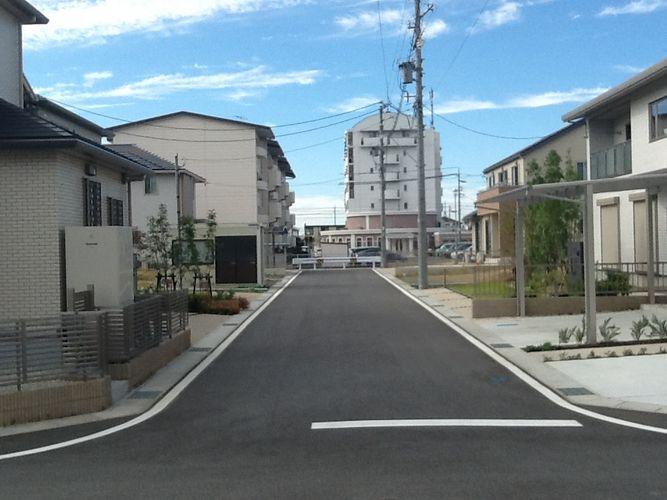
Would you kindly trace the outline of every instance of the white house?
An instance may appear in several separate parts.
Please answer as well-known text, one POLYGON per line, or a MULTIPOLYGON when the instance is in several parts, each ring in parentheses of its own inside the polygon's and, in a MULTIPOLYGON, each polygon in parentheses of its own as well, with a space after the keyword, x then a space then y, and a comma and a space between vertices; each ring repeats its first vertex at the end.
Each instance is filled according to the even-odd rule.
POLYGON ((181 111, 114 127, 114 143, 132 143, 162 158, 178 158, 179 165, 206 179, 206 183, 196 183, 196 217, 203 220, 211 208, 217 213, 219 237, 254 237, 254 243, 247 239, 238 249, 230 249, 231 239, 227 239, 227 249, 216 253, 221 262, 215 269, 228 269, 226 273, 216 276, 216 283, 231 283, 238 279, 249 280, 249 275, 256 275, 252 282, 263 283, 265 268, 284 264, 284 248, 291 244, 294 218, 289 209, 294 202, 294 193, 290 191, 287 179, 296 177, 272 131, 269 127, 190 112, 181 111), (244 261, 243 278, 233 278, 238 273, 229 271, 229 266, 223 263, 224 258, 237 263, 244 261))
MULTIPOLYGON (((380 128, 380 113, 366 118, 345 133, 345 189, 346 229, 341 231, 324 231, 321 236, 327 241, 349 241, 352 247, 380 246, 381 181, 379 164, 380 128)), ((383 135, 386 190, 385 195, 386 204, 387 248, 392 251, 406 254, 415 253, 417 246, 418 224, 417 220, 418 214, 417 128, 413 118, 402 114, 386 113, 383 120, 383 135)), ((439 132, 428 128, 424 132, 426 191, 426 214, 430 248, 434 247, 433 234, 439 229, 442 210, 441 165, 439 132)))
POLYGON ((79 226, 115 226, 128 224, 127 183, 135 176, 142 177, 148 170, 131 160, 101 145, 102 136, 109 134, 99 127, 32 93, 22 73, 21 26, 28 23, 46 24, 47 19, 26 2, 18 0, 0 0, 0 108, 0 236, 0 272, 3 282, 0 292, 0 320, 55 315, 66 307, 65 228, 79 226))
MULTIPOLYGON (((571 122, 580 121, 586 123, 589 179, 598 179, 639 175, 667 169, 667 58, 646 70, 564 115, 562 120, 571 122)), ((606 263, 641 263, 647 261, 647 208, 646 192, 642 191, 623 191, 606 194, 595 194, 595 261, 606 263)), ((651 205, 654 211, 656 256, 658 261, 667 261, 667 193, 656 189, 651 205)))
POLYGON ((109 148, 141 164, 152 171, 142 180, 131 181, 130 187, 131 215, 130 224, 141 232, 146 233, 148 228, 148 218, 156 215, 161 204, 165 204, 169 223, 172 227, 176 227, 178 222, 178 202, 180 202, 180 217, 196 218, 196 203, 195 188, 196 184, 205 182, 204 178, 184 168, 179 168, 176 174, 176 164, 162 158, 132 144, 112 144, 109 148), (176 175, 178 175, 179 196, 176 191, 176 175))

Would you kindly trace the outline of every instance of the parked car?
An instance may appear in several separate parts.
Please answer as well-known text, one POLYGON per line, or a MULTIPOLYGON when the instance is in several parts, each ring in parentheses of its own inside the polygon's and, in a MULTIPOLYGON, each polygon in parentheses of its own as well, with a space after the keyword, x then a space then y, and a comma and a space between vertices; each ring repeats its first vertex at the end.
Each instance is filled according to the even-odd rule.
MULTIPOLYGON (((354 254, 358 257, 381 257, 381 249, 371 247, 358 251, 354 254)), ((387 251, 386 255, 388 261, 403 261, 407 258, 400 254, 395 252, 387 251)))
POLYGON ((435 255, 440 257, 449 256, 449 255, 454 249, 455 243, 448 242, 450 243, 444 243, 439 246, 435 251, 435 255))
POLYGON ((456 259, 463 258, 464 254, 472 252, 472 245, 469 243, 461 243, 456 245, 450 254, 451 258, 456 259))
POLYGON ((379 252, 381 251, 380 247, 368 246, 370 247, 361 247, 351 248, 350 251, 350 255, 353 256, 360 256, 360 254, 369 251, 375 251, 379 252))

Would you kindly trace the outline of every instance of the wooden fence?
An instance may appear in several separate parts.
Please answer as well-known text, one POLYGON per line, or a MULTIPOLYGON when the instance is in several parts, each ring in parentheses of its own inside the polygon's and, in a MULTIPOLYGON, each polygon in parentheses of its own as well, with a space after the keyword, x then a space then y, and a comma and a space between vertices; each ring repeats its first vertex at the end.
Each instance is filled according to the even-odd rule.
POLYGON ((26 320, 0 322, 0 386, 15 386, 20 391, 26 384, 51 380, 82 380, 102 376, 106 369, 105 344, 105 315, 100 313, 67 313, 52 317, 26 320))

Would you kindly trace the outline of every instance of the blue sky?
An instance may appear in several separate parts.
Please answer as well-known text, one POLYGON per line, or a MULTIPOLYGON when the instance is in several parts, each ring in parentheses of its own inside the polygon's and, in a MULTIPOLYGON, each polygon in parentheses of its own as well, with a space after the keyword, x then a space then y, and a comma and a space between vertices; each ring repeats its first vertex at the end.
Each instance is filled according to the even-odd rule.
MULTIPOLYGON (((25 71, 34 88, 43 95, 94 112, 130 120, 183 109, 272 125, 291 123, 345 111, 385 98, 386 94, 397 105, 400 96, 395 63, 409 56, 410 35, 406 36, 413 0, 148 0, 36 0, 32 3, 52 19, 48 26, 25 27, 25 71)), ((426 17, 425 86, 434 90, 436 111, 459 124, 491 134, 518 137, 543 136, 563 126, 560 115, 665 57, 667 0, 435 0, 435 11, 426 17)), ((304 149, 287 153, 297 177, 293 182, 300 222, 330 222, 335 204, 341 221, 343 132, 353 121, 280 139, 285 150, 304 149)), ((436 117, 435 124, 441 135, 444 168, 460 168, 466 177, 464 209, 471 209, 476 191, 482 186, 481 169, 534 141, 489 138, 458 128, 436 117)), ((78 111, 84 116, 107 127, 120 122, 78 111)), ((446 178, 444 186, 445 202, 451 201, 453 184, 446 178)), ((313 125, 276 129, 276 134, 297 132, 313 125)), ((324 125, 360 115, 363 111, 315 124, 324 125)))

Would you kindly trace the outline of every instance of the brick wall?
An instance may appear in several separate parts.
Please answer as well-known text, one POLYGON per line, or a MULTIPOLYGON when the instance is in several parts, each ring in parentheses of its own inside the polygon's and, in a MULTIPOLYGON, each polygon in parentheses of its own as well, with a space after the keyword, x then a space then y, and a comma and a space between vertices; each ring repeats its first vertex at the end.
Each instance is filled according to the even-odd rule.
MULTIPOLYGON (((83 226, 83 182, 85 164, 87 160, 76 155, 74 150, 65 152, 49 149, 28 151, 4 151, 0 153, 0 239, 0 320, 24 317, 36 317, 56 314, 63 307, 65 284, 64 253, 64 226, 83 226)), ((98 174, 95 179, 102 183, 103 208, 103 224, 108 223, 107 195, 124 201, 124 220, 127 224, 127 196, 126 185, 121 184, 120 173, 98 164, 98 174)))

